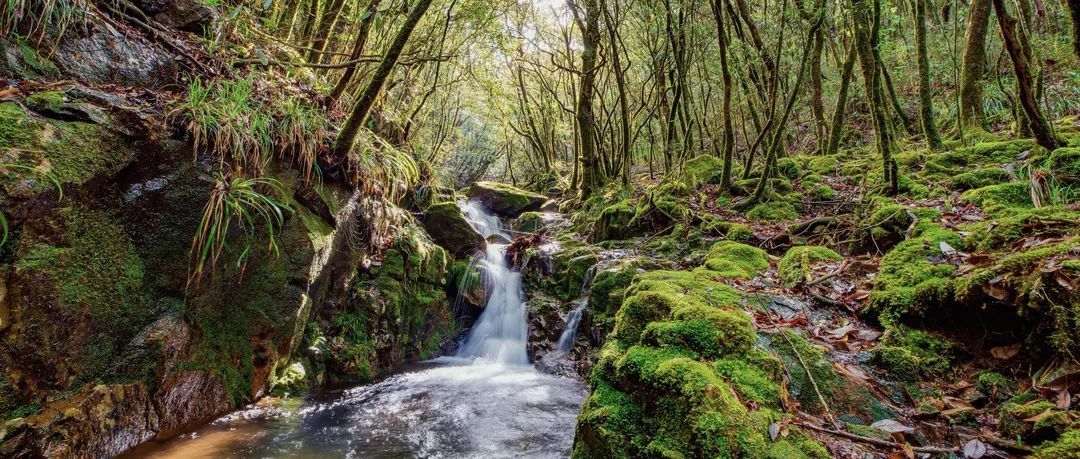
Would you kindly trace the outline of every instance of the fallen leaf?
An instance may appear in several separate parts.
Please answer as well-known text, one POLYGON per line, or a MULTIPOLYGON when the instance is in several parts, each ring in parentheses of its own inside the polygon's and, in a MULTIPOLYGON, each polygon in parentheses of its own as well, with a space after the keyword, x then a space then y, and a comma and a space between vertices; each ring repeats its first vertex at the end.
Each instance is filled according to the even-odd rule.
POLYGON ((978 439, 973 439, 964 444, 963 450, 965 458, 972 459, 980 459, 986 454, 987 448, 985 444, 978 439))
POLYGON ((780 433, 780 425, 776 422, 772 422, 769 427, 769 433, 771 440, 775 442, 778 438, 780 433))
POLYGON ((950 257, 957 255, 957 250, 951 246, 951 245, 944 241, 940 241, 939 246, 942 253, 947 256, 950 257))
POLYGON ((1059 392, 1056 404, 1058 408, 1064 410, 1068 410, 1071 406, 1071 401, 1072 397, 1068 390, 1063 390, 1059 392))
POLYGON ((1029 422, 1037 423, 1053 414, 1053 408, 1048 408, 1043 412, 1037 415, 1025 419, 1022 421, 1029 422))
POLYGON ((892 419, 884 419, 873 423, 871 427, 890 433, 907 433, 912 432, 916 429, 902 424, 892 419))
POLYGON ((997 359, 1006 360, 1013 358, 1021 351, 1021 343, 1012 344, 1012 345, 995 347, 990 349, 991 355, 997 359))

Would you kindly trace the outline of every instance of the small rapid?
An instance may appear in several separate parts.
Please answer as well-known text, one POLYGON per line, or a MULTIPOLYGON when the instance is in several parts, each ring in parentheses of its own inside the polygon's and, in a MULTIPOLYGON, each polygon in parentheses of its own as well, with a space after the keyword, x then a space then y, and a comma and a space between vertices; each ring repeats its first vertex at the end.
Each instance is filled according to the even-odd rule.
MULTIPOLYGON (((480 264, 492 289, 485 308, 454 356, 443 357, 402 368, 380 381, 355 388, 316 391, 301 398, 267 399, 221 418, 196 431, 162 443, 147 445, 129 455, 136 457, 187 458, 194 457, 253 458, 363 457, 368 458, 422 457, 427 458, 553 458, 570 456, 577 415, 588 392, 582 380, 540 372, 530 364, 527 352, 528 326, 520 273, 514 271, 506 261, 504 244, 489 244, 480 264)), ((510 239, 501 222, 476 203, 461 203, 462 209, 476 229, 486 237, 497 235, 510 239)), ((567 330, 563 336, 571 345, 584 305, 580 304, 567 318, 567 330)))

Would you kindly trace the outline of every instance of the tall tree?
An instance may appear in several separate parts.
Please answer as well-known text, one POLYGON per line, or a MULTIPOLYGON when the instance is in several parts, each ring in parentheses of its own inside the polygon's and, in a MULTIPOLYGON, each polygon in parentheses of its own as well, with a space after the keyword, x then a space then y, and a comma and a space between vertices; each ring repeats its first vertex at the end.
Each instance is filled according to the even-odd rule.
POLYGON ((575 21, 582 34, 583 43, 581 77, 575 117, 579 132, 579 160, 581 168, 578 185, 579 197, 588 197, 599 184, 599 165, 596 141, 595 118, 593 103, 597 72, 597 59, 600 36, 599 24, 600 10, 597 0, 582 0, 583 11, 579 11, 573 0, 566 0, 575 14, 575 21))
POLYGON ((881 66, 876 54, 880 24, 880 0, 853 0, 853 9, 855 33, 855 45, 858 50, 864 83, 871 111, 876 139, 876 147, 881 158, 888 194, 896 194, 898 181, 896 164, 891 156, 892 145, 891 138, 883 107, 885 100, 882 84, 879 78, 881 66))
POLYGON ((366 88, 354 105, 349 116, 343 124, 335 142, 332 152, 335 158, 346 158, 358 134, 387 81, 391 75, 415 27, 423 17, 431 5, 432 0, 419 0, 410 13, 383 58, 366 88))
POLYGON ((1039 108, 1032 82, 1032 77, 1026 55, 1018 38, 1016 27, 1016 20, 1010 16, 1002 0, 993 0, 993 6, 997 17, 1005 47, 1012 61, 1015 74, 1020 102, 1028 121, 1030 129, 1038 144, 1048 150, 1053 150, 1060 146, 1061 142, 1057 139, 1046 122, 1039 108))
MULTIPOLYGON (((382 0, 371 0, 368 7, 361 17, 361 21, 350 57, 350 61, 355 61, 360 58, 366 45, 367 40, 373 23, 378 13, 378 7, 382 0)), ((359 64, 354 64, 347 67, 335 86, 332 91, 328 101, 330 106, 336 103, 344 93, 356 72, 359 64)))
POLYGON ((711 0, 711 4, 717 29, 717 34, 720 52, 721 73, 723 81, 723 92, 722 111, 723 123, 722 150, 723 166, 721 176, 721 187, 726 189, 730 186, 733 166, 734 136, 731 109, 731 101, 733 90, 732 74, 729 67, 728 56, 728 39, 724 24, 724 20, 722 0, 711 0))
POLYGON ((933 103, 930 82, 930 69, 927 48, 927 35, 926 18, 929 0, 914 0, 915 6, 915 22, 916 48, 918 64, 918 73, 920 108, 920 118, 924 136, 928 146, 932 150, 940 150, 942 146, 941 140, 936 127, 933 112, 933 103))
POLYGON ((985 122, 985 115, 983 109, 982 81, 985 67, 986 36, 991 8, 991 0, 972 0, 970 10, 968 25, 966 31, 965 44, 961 67, 961 75, 959 103, 960 107, 959 120, 962 129, 973 128, 982 129, 985 122))

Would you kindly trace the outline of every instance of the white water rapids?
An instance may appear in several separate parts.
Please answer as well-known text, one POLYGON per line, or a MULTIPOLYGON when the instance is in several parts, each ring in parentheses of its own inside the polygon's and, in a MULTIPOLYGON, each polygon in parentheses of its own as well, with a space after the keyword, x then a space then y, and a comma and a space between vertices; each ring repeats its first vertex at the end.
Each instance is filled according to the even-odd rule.
MULTIPOLYGON (((490 244, 481 265, 493 290, 481 315, 454 357, 445 357, 406 368, 376 383, 345 390, 315 392, 301 399, 263 402, 226 416, 194 432, 135 452, 138 457, 188 457, 287 458, 333 457, 398 458, 402 457, 453 458, 568 457, 572 446, 576 418, 587 392, 584 383, 576 378, 556 376, 539 372, 529 362, 526 347, 528 328, 520 275, 507 265, 502 244, 490 244)), ((473 226, 486 237, 497 234, 507 236, 499 220, 485 212, 478 204, 462 203, 462 207, 473 226)))

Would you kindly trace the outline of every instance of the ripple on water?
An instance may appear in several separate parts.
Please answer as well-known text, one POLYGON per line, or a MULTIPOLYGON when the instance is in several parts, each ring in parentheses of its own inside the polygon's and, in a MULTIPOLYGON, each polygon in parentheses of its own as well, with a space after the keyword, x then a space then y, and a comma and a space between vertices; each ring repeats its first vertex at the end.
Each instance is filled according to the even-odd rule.
POLYGON ((466 457, 567 457, 571 449, 576 418, 586 395, 586 387, 581 380, 542 373, 529 366, 509 366, 480 362, 472 363, 458 359, 444 359, 424 369, 394 375, 376 383, 330 394, 320 394, 306 400, 278 403, 271 407, 264 403, 230 414, 195 432, 162 444, 139 455, 150 457, 290 457, 361 457, 368 458, 411 457, 451 458, 466 457))

